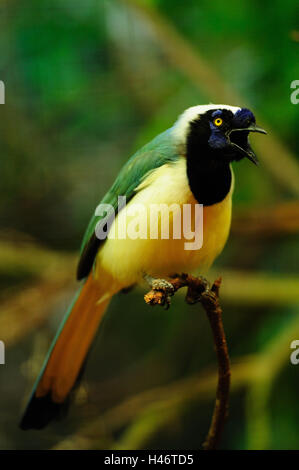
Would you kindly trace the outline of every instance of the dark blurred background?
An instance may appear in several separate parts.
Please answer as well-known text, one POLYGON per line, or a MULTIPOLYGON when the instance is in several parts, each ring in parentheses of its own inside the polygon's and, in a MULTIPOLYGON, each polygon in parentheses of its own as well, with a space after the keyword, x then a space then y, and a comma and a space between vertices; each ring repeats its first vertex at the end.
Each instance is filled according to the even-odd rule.
POLYGON ((76 289, 75 266, 82 235, 94 209, 132 152, 172 124, 179 114, 189 106, 211 102, 251 107, 260 125, 269 131, 268 137, 256 135, 251 139, 261 162, 258 168, 244 161, 235 167, 236 179, 232 231, 228 244, 209 275, 210 280, 221 273, 223 279, 221 299, 232 364, 232 386, 229 416, 221 444, 224 449, 299 449, 298 367, 290 363, 290 342, 299 338, 299 212, 298 105, 291 103, 291 81, 298 79, 298 7, 293 0, 196 1, 162 0, 25 0, 5 0, 0 5, 0 78, 5 84, 5 105, 0 105, 0 303, 0 338, 6 345, 6 365, 0 365, 0 449, 42 449, 55 448, 86 449, 199 448, 209 427, 215 395, 217 367, 210 329, 204 313, 199 306, 186 306, 182 295, 177 294, 169 311, 145 306, 141 289, 117 296, 110 306, 90 357, 85 375, 67 419, 38 432, 18 430, 18 421, 51 340, 67 305, 76 289))

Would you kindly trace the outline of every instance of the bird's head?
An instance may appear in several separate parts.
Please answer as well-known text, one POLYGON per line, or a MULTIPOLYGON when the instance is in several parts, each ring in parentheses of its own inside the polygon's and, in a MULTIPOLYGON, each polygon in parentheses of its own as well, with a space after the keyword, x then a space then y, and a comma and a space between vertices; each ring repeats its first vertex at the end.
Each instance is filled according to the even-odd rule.
POLYGON ((227 163, 247 157, 253 163, 257 164, 258 160, 249 143, 249 132, 257 132, 266 134, 266 131, 256 125, 256 121, 254 115, 249 109, 223 105, 216 105, 195 106, 187 109, 180 117, 174 127, 174 130, 181 143, 185 145, 185 151, 187 156, 221 162, 227 163))

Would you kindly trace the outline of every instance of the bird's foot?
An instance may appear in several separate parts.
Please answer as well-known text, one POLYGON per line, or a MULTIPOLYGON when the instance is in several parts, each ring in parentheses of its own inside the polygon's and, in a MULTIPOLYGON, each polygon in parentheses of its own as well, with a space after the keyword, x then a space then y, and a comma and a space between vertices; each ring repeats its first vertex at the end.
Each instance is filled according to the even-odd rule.
POLYGON ((144 297, 147 304, 152 305, 160 305, 167 309, 168 309, 171 303, 171 297, 175 294, 175 289, 171 283, 164 279, 156 279, 146 275, 144 277, 150 286, 152 290, 148 293, 144 297))

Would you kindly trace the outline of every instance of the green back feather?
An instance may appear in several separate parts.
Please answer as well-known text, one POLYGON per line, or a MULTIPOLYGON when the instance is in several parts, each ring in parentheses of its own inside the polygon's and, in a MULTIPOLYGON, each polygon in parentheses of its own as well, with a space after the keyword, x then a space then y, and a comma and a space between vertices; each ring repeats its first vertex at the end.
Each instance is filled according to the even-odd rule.
MULTIPOLYGON (((115 213, 117 210, 118 196, 126 196, 126 203, 134 196, 136 189, 149 172, 169 162, 174 162, 179 158, 178 149, 171 135, 172 127, 159 135, 135 153, 126 163, 121 170, 113 185, 103 198, 101 203, 106 204, 110 204, 114 207, 115 213)), ((100 216, 93 215, 90 221, 84 236, 81 248, 81 253, 83 253, 86 246, 93 235, 97 224, 101 220, 100 216)))

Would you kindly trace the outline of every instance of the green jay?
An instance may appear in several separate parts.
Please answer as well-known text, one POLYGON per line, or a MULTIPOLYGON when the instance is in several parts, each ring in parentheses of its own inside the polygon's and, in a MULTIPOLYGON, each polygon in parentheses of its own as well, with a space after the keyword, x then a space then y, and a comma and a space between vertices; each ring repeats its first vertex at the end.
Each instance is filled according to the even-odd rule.
POLYGON ((167 280, 175 273, 195 271, 202 273, 210 266, 222 250, 228 237, 231 220, 232 197, 234 182, 231 162, 240 160, 245 157, 257 164, 257 159, 249 143, 248 137, 250 132, 266 132, 257 126, 253 114, 249 109, 231 106, 210 104, 194 106, 185 110, 172 127, 160 134, 134 154, 125 164, 99 207, 112 207, 113 216, 107 218, 107 214, 97 210, 91 219, 84 236, 77 273, 78 280, 82 280, 80 289, 64 318, 54 339, 34 388, 20 425, 22 429, 43 428, 53 419, 61 416, 67 408, 72 391, 78 382, 86 357, 111 298, 117 293, 141 282, 145 277, 154 289, 171 290, 171 285, 167 280), (126 229, 133 220, 133 212, 128 217, 129 209, 135 206, 146 208, 138 223, 147 225, 149 221, 149 209, 153 204, 173 207, 169 221, 169 237, 128 236, 126 229), (173 236, 174 222, 181 223, 181 210, 186 204, 193 208, 198 204, 202 207, 202 222, 200 228, 196 219, 192 220, 194 233, 202 229, 203 243, 196 249, 186 249, 186 238, 173 236), (125 209, 118 204, 120 196, 127 198, 125 209), (119 237, 119 228, 125 229, 119 237), (109 237, 110 232, 117 236, 109 237))

